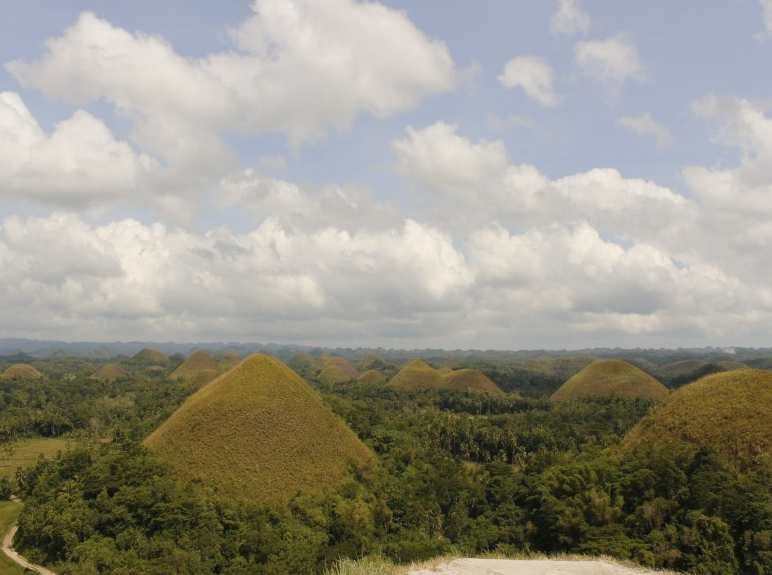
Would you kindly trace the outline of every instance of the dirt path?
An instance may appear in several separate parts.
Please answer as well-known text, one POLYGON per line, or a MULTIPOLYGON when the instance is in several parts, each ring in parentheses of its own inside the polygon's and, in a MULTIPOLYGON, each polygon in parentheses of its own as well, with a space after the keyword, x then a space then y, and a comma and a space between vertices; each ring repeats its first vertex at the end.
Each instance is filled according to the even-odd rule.
POLYGON ((32 563, 16 552, 13 548, 13 541, 19 526, 13 526, 5 535, 2 542, 2 551, 6 556, 21 567, 41 575, 56 575, 56 573, 50 570, 32 563))
POLYGON ((432 569, 412 571, 409 575, 655 575, 655 571, 645 571, 632 569, 604 561, 534 560, 463 559, 459 559, 432 569))

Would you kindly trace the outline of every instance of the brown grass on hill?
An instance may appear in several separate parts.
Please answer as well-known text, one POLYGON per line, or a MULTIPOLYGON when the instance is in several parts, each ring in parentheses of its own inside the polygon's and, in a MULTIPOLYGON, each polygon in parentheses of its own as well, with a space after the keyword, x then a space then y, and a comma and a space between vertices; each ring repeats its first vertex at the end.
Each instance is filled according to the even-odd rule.
POLYGON ((169 362, 168 356, 162 352, 158 350, 150 348, 144 348, 132 357, 133 360, 139 363, 160 366, 166 366, 169 362))
POLYGON ((2 374, 2 379, 39 379, 43 377, 43 374, 31 365, 23 363, 10 365, 2 374))
POLYGON ((764 370, 743 369, 714 374, 687 385, 674 392, 666 402, 645 418, 628 433, 623 445, 626 450, 643 446, 664 445, 674 442, 710 447, 739 467, 745 467, 765 458, 769 460, 772 450, 772 372, 764 370))
POLYGON ((124 377, 128 376, 128 372, 124 368, 117 364, 113 363, 103 364, 92 376, 92 379, 100 380, 101 381, 113 382, 124 377))
POLYGON ((358 372, 354 366, 345 358, 338 356, 328 356, 326 355, 321 357, 321 368, 316 377, 320 382, 330 384, 343 383, 356 380, 358 376, 358 372))
POLYGON ((348 477, 350 464, 369 465, 375 461, 373 455, 348 427, 323 403, 320 396, 290 368, 276 358, 257 353, 244 360, 236 367, 206 385, 194 394, 165 422, 145 440, 146 445, 174 468, 182 478, 200 480, 222 495, 239 500, 284 504, 298 492, 323 493, 331 491, 348 477))
POLYGON ((473 369, 452 370, 448 368, 435 369, 425 361, 421 359, 416 359, 409 362, 389 381, 388 386, 399 390, 446 389, 458 391, 467 391, 489 393, 503 393, 498 386, 480 371, 473 369))
POLYGON ((169 378, 173 380, 186 380, 198 383, 205 383, 212 380, 220 374, 220 367, 218 363, 207 351, 200 350, 194 352, 179 366, 170 374, 169 378))
POLYGON ((669 392, 667 388, 654 378, 639 368, 621 360, 596 360, 566 381, 552 396, 552 400, 568 400, 584 398, 616 397, 627 398, 637 398, 658 401, 666 399, 669 392))

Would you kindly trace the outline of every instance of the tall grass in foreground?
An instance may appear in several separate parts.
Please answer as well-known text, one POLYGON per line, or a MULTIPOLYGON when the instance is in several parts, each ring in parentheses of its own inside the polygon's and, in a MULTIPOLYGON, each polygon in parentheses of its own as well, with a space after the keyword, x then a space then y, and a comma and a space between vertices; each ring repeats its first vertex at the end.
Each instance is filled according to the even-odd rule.
POLYGON ((340 560, 332 567, 325 572, 325 575, 396 575, 400 572, 398 567, 388 560, 380 557, 367 557, 359 560, 344 559, 340 560))

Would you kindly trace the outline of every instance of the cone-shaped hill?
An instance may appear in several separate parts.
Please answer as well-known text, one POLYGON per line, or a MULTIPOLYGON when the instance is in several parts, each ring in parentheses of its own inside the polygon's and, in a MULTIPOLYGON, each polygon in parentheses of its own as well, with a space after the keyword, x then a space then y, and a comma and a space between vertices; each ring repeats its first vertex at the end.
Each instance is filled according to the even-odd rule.
POLYGON ((103 364, 92 376, 92 379, 103 381, 112 382, 127 376, 128 372, 124 368, 117 364, 113 363, 103 364))
POLYGON ((447 368, 435 369, 425 361, 421 359, 416 359, 409 362, 389 381, 388 386, 395 389, 406 391, 412 391, 428 389, 445 389, 458 391, 490 393, 497 394, 503 393, 496 384, 480 371, 472 369, 451 370, 447 368))
POLYGON ((170 379, 177 380, 186 380, 199 383, 204 383, 210 381, 219 375, 220 371, 220 367, 218 363, 207 351, 200 350, 194 352, 169 375, 170 379))
POLYGON ((627 435, 623 444, 624 449, 632 449, 641 446, 665 446, 678 442, 700 447, 710 447, 738 467, 746 467, 761 457, 769 458, 772 453, 772 424, 769 419, 772 412, 772 372, 764 370, 742 369, 710 375, 679 389, 664 403, 638 423, 627 435))
POLYGON ((324 405, 319 395, 293 371, 278 359, 262 354, 255 354, 191 395, 176 412, 145 440, 146 445, 174 468, 181 477, 200 480, 220 494, 233 499, 275 504, 285 503, 298 492, 323 493, 333 490, 347 477, 351 465, 368 465, 375 461, 373 455, 348 427, 324 405))
POLYGON ((357 379, 357 382, 372 385, 381 385, 386 383, 387 379, 386 375, 379 371, 374 369, 370 369, 362 373, 357 379))
POLYGON ((132 357, 133 361, 147 365, 164 366, 168 364, 169 360, 168 356, 159 350, 148 348, 144 348, 132 357))
POLYGON ((667 388, 654 378, 639 368, 621 360, 596 360, 573 376, 560 387, 552 396, 552 400, 567 400, 587 398, 615 397, 644 399, 658 401, 663 400, 668 397, 669 392, 667 388))
POLYGON ((43 374, 31 365, 23 363, 18 363, 10 366, 3 372, 1 377, 4 379, 39 379, 43 377, 43 374))
POLYGON ((350 382, 356 380, 358 376, 358 371, 346 358, 338 356, 322 356, 321 361, 322 366, 316 378, 321 382, 331 384, 350 382))

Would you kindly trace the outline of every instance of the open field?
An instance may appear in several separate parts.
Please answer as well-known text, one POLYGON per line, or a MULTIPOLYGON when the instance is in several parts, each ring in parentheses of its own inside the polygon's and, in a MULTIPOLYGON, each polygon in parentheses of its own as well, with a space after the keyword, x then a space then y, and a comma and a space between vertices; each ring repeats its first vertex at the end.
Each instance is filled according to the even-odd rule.
POLYGON ((23 467, 31 465, 35 463, 40 455, 51 457, 56 455, 56 453, 67 448, 72 444, 71 440, 59 438, 33 438, 19 441, 14 446, 10 457, 4 452, 0 452, 0 477, 13 478, 18 467, 23 467))

